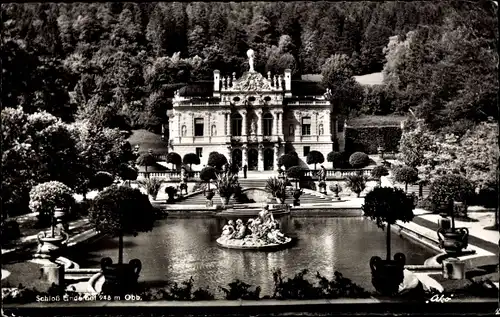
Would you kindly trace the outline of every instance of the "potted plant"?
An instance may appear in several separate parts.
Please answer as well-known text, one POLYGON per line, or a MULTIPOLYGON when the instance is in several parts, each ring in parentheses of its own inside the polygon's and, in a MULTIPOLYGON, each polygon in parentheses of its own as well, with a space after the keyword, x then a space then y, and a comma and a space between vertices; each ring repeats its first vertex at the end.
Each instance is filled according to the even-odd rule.
POLYGON ((165 192, 168 196, 167 203, 171 203, 175 202, 175 195, 176 195, 178 191, 177 188, 176 188, 172 186, 168 186, 165 188, 165 192))
POLYGON ((286 196, 286 188, 287 180, 285 179, 280 179, 275 177, 271 177, 267 179, 266 186, 265 188, 267 192, 273 196, 279 204, 283 204, 285 202, 286 196))
POLYGON ((334 196, 336 200, 340 200, 339 194, 342 190, 342 187, 337 183, 335 184, 330 185, 329 189, 336 195, 334 196))
POLYGON ((118 253, 118 263, 114 264, 111 258, 104 258, 101 262, 101 266, 105 281, 102 289, 102 293, 122 295, 131 293, 136 285, 142 265, 140 261, 136 259, 131 260, 128 264, 123 262, 123 238, 125 234, 132 234, 135 236, 140 232, 146 232, 152 230, 155 219, 153 208, 147 196, 141 193, 138 189, 134 189, 126 187, 111 186, 97 195, 89 211, 89 217, 98 232, 110 234, 119 238, 118 253))
POLYGON ((296 188, 293 193, 294 200, 293 202, 294 206, 299 206, 300 204, 300 197, 303 193, 303 190, 301 189, 296 188))
POLYGON ((398 292, 398 288, 404 277, 403 272, 405 261, 405 256, 398 252, 391 261, 391 244, 390 235, 391 231, 390 226, 398 220, 405 222, 411 221, 414 216, 413 212, 414 206, 413 201, 407 197, 404 191, 398 188, 384 187, 376 187, 366 195, 362 209, 365 216, 375 220, 379 228, 384 229, 384 223, 387 224, 386 233, 387 231, 386 242, 386 259, 384 260, 377 256, 372 257, 370 261, 370 265, 372 273, 372 283, 376 290, 382 294, 387 295, 393 295, 398 292))
POLYGON ((63 183, 56 181, 50 181, 35 186, 30 192, 30 199, 29 206, 32 211, 38 213, 40 219, 46 218, 50 218, 50 231, 42 231, 37 235, 39 244, 37 252, 35 256, 42 258, 55 258, 58 252, 65 244, 69 237, 63 226, 56 229, 56 220, 55 213, 57 208, 57 217, 63 217, 65 214, 64 210, 70 209, 75 203, 72 190, 63 183))
POLYGON ((355 193, 358 198, 359 198, 362 191, 366 188, 366 184, 367 180, 365 176, 358 174, 354 174, 356 175, 350 175, 346 177, 346 185, 351 191, 355 193))
POLYGON ((451 228, 442 227, 437 230, 437 234, 439 239, 439 244, 448 254, 455 254, 460 252, 468 246, 468 242, 469 232, 467 228, 455 228, 455 206, 454 202, 459 202, 463 203, 462 208, 467 208, 467 200, 471 198, 474 194, 474 188, 470 181, 460 175, 451 174, 447 175, 444 175, 434 180, 430 186, 429 197, 432 203, 439 206, 447 206, 447 211, 451 218, 451 228))
POLYGON ((155 201, 162 185, 163 183, 162 179, 155 177, 151 177, 153 178, 147 178, 139 180, 138 183, 141 187, 145 189, 151 200, 155 201))
POLYGON ((215 183, 217 190, 221 198, 222 205, 227 206, 231 197, 236 191, 238 186, 240 186, 238 180, 237 175, 233 174, 231 171, 227 170, 218 174, 215 183))

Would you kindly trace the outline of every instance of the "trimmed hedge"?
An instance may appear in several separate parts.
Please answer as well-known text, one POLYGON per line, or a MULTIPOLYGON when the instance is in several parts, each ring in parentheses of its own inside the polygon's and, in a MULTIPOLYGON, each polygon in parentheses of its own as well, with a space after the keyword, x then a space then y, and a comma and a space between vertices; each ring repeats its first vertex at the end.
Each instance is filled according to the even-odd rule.
POLYGON ((363 152, 369 154, 377 154, 379 145, 383 146, 386 152, 397 152, 399 148, 399 144, 402 133, 401 127, 391 126, 383 126, 381 127, 368 126, 364 127, 348 127, 345 131, 345 152, 363 152))
POLYGON ((354 168, 363 168, 369 165, 370 161, 368 155, 362 152, 355 152, 350 156, 349 161, 350 165, 354 168))

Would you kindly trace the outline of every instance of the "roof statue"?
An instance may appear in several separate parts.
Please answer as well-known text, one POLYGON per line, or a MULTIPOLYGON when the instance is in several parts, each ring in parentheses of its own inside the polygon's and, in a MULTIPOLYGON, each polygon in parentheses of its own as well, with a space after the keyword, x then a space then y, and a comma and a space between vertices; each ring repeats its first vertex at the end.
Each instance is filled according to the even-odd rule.
POLYGON ((250 67, 249 72, 255 72, 254 67, 254 60, 255 54, 253 50, 251 49, 250 48, 247 52, 247 55, 249 59, 249 65, 250 67))

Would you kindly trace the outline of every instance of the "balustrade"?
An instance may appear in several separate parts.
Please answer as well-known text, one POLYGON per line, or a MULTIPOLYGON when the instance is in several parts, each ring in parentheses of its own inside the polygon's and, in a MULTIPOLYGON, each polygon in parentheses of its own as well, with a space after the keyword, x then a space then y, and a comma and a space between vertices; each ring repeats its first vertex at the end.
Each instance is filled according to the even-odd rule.
MULTIPOLYGON (((362 175, 365 176, 371 177, 371 168, 366 168, 364 169, 342 169, 326 170, 326 174, 327 180, 330 179, 343 179, 348 176, 356 175, 360 172, 362 172, 362 175)), ((303 176, 308 177, 316 177, 314 170, 304 170, 303 172, 303 176)))
MULTIPOLYGON (((150 178, 155 177, 164 179, 169 180, 181 180, 181 172, 179 171, 165 171, 163 172, 139 172, 138 174, 139 178, 145 178, 147 173, 150 178)), ((188 171, 185 173, 189 176, 188 177, 189 180, 194 179, 199 179, 200 173, 200 171, 188 171)))

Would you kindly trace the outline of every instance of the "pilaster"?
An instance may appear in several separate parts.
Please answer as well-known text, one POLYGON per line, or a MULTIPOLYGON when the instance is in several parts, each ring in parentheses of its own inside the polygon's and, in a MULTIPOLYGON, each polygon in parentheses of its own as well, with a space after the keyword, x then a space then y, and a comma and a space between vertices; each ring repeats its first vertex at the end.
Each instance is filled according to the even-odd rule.
POLYGON ((261 144, 259 144, 258 149, 258 171, 264 171, 264 157, 263 152, 264 146, 261 144))

